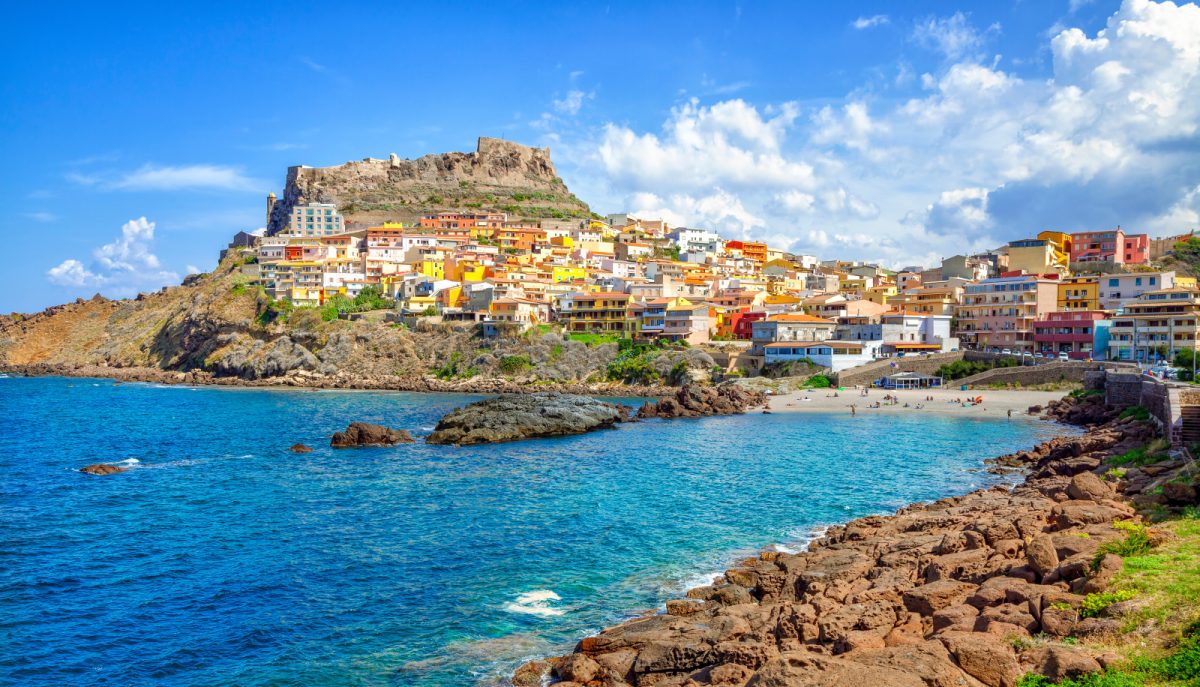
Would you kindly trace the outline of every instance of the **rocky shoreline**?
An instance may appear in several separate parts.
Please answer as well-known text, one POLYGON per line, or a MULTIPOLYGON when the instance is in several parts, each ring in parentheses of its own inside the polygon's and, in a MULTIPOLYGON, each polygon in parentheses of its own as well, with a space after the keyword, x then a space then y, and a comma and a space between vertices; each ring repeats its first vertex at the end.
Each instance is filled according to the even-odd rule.
POLYGON ((1136 518, 1136 511, 1122 497, 1125 484, 1098 477, 1106 459, 1150 441, 1156 429, 1133 419, 1117 420, 1115 411, 1092 403, 1077 411, 1068 402, 1051 409, 1048 419, 1096 421, 1082 436, 1054 438, 1032 449, 987 461, 999 470, 1023 468, 1026 480, 1012 488, 999 486, 903 509, 892 515, 861 518, 833 528, 798 555, 766 551, 726 571, 710 585, 688 591, 687 598, 668 601, 665 613, 628 621, 582 640, 569 655, 526 663, 512 677, 516 687, 536 686, 548 677, 564 687, 693 687, 704 685, 774 687, 952 687, 1014 687, 1022 675, 1033 671, 1054 680, 1099 671, 1119 658, 1054 638, 1102 636, 1120 629, 1117 606, 1098 617, 1083 617, 1084 595, 1104 590, 1123 565, 1120 556, 1101 553, 1102 545, 1126 537, 1128 528, 1113 523, 1136 518))
POLYGON ((429 375, 417 377, 383 376, 365 376, 342 372, 330 375, 304 370, 293 370, 285 375, 259 379, 219 376, 201 370, 175 371, 143 367, 120 367, 93 365, 64 365, 41 363, 28 365, 0 365, 0 372, 26 376, 55 376, 79 378, 105 378, 125 382, 140 382, 179 385, 202 385, 255 388, 291 388, 487 394, 528 394, 550 392, 600 396, 635 397, 662 397, 674 395, 676 387, 657 385, 632 385, 615 382, 587 383, 560 383, 540 382, 529 384, 507 379, 478 377, 458 380, 443 380, 429 375))

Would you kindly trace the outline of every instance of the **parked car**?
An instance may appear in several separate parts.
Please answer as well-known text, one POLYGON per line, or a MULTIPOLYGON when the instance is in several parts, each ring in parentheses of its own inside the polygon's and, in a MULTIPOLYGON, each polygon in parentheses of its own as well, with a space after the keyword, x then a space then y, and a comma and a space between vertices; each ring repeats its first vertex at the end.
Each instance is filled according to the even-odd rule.
POLYGON ((1057 358, 1061 361, 1066 361, 1070 360, 1069 354, 1065 352, 1059 352, 1057 358))
POLYGON ((1000 353, 1004 355, 1012 355, 1012 353, 1011 349, 1001 349, 1000 353))

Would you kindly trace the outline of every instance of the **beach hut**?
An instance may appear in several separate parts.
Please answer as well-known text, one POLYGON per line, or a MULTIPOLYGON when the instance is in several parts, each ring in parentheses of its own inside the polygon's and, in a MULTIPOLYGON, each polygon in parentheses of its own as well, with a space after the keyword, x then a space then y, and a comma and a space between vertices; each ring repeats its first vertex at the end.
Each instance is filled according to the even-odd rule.
POLYGON ((943 381, 941 377, 921 374, 914 372, 899 372, 882 378, 881 387, 887 389, 911 389, 940 388, 943 381))

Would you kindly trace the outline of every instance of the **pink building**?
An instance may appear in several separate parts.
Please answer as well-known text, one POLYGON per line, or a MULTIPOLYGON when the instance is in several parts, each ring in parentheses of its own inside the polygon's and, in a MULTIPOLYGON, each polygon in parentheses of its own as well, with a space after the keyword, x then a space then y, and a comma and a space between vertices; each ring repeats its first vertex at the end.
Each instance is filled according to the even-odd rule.
POLYGON ((957 307, 958 335, 964 346, 984 350, 1007 350, 1014 353, 1034 351, 1034 323, 1042 316, 1055 310, 1057 303, 1058 279, 1020 273, 1007 273, 1002 276, 966 285, 963 303, 957 307))
POLYGON ((1143 264, 1149 261, 1150 243, 1149 235, 1144 234, 1128 235, 1119 227, 1114 230, 1090 232, 1080 232, 1072 234, 1070 262, 1110 262, 1118 264, 1143 264))
POLYGON ((1106 329, 1109 324, 1106 311, 1083 311, 1053 312, 1041 316, 1034 324, 1034 340, 1036 352, 1057 355, 1064 352, 1072 359, 1087 359, 1095 355, 1102 357, 1107 339, 1106 329))

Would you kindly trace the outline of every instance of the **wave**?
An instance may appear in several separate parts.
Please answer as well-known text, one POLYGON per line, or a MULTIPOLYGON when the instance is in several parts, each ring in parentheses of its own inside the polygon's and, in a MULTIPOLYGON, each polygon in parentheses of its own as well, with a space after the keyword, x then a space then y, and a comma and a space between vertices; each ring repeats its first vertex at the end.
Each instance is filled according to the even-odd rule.
POLYGON ((552 602, 561 600, 560 596, 551 590, 536 590, 518 595, 515 601, 507 603, 503 609, 509 612, 546 617, 552 617, 564 615, 566 610, 553 607, 552 602))
POLYGON ((135 458, 128 458, 123 460, 110 463, 109 464, 114 466, 121 467, 132 467, 136 466, 140 464, 140 460, 135 458))

